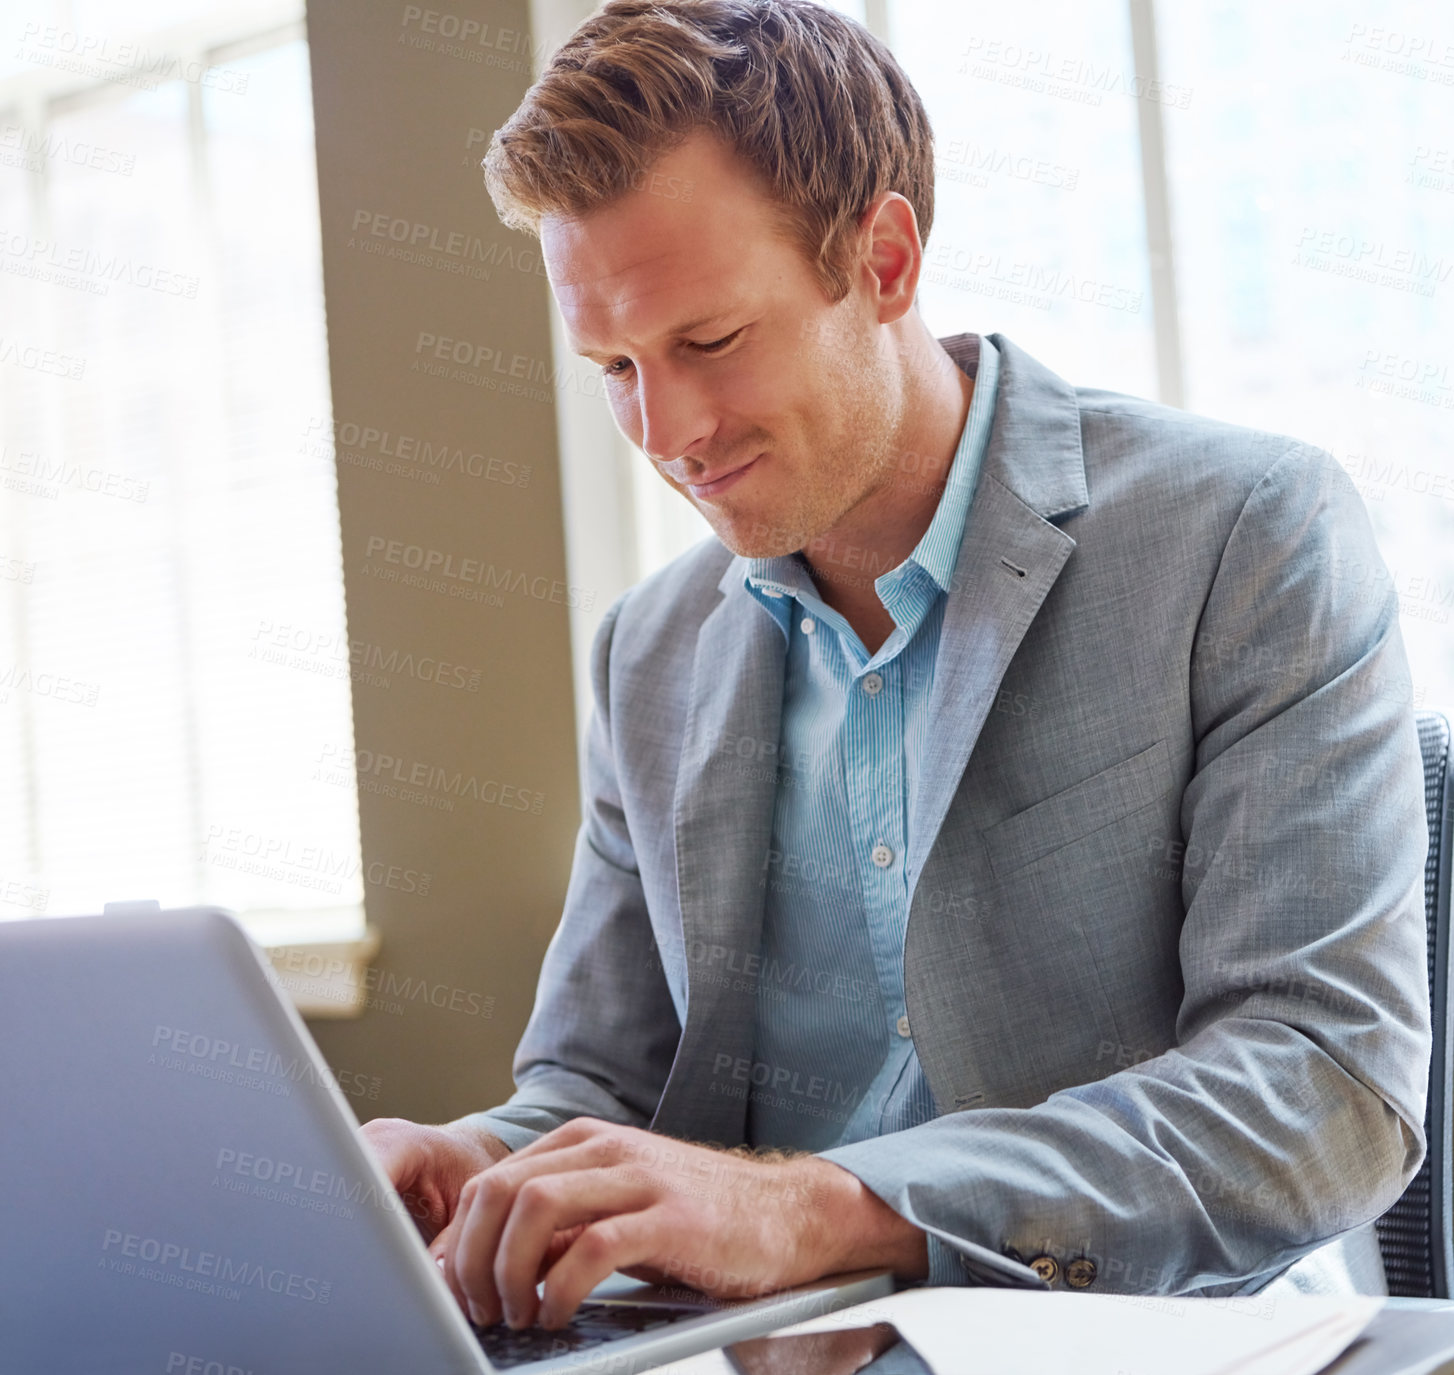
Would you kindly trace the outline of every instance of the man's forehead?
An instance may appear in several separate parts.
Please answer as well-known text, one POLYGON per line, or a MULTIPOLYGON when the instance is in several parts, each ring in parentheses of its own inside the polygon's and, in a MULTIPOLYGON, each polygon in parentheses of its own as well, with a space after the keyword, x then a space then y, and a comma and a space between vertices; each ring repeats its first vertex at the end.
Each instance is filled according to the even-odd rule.
POLYGON ((742 292, 734 290, 733 267, 704 261, 701 253, 682 243, 663 250, 634 254, 627 261, 611 262, 591 254, 546 254, 547 269, 553 290, 578 352, 626 335, 684 333, 715 320, 735 309, 742 292))
POLYGON ((558 299, 568 298, 587 307, 600 302, 629 299, 647 294, 656 283, 664 290, 694 279, 711 279, 717 266, 703 261, 703 244, 679 240, 648 247, 619 246, 613 253, 610 245, 593 244, 584 232, 553 233, 547 228, 542 231, 543 255, 547 272, 558 299))

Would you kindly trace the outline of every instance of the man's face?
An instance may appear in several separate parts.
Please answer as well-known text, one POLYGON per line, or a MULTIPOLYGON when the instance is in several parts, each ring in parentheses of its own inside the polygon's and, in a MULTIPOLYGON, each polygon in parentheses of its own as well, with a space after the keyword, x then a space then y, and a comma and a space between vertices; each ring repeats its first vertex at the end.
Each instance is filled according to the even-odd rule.
POLYGON ((713 137, 698 134, 657 162, 638 187, 581 219, 547 216, 540 227, 546 268, 575 350, 602 366, 609 405, 622 432, 643 450, 666 481, 700 510, 724 544, 736 553, 762 557, 797 551, 892 479, 893 444, 903 405, 885 364, 881 332, 865 270, 844 300, 833 306, 800 249, 784 237, 781 221, 749 166, 713 137))

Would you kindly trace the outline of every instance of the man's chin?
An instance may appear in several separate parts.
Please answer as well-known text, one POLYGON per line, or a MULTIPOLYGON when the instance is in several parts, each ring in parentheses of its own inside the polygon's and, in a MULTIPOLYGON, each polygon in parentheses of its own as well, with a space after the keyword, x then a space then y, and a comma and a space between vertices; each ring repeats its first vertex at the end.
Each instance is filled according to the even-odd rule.
POLYGON ((735 555, 751 559, 768 559, 792 553, 804 547, 807 539, 796 532, 789 532, 763 523, 709 520, 715 534, 722 544, 735 555))
POLYGON ((744 495, 740 502, 699 501, 688 498, 707 522, 720 542, 734 555, 751 559, 763 559, 779 557, 805 549, 815 532, 812 528, 804 528, 803 513, 794 508, 785 521, 779 513, 780 504, 759 494, 744 495))

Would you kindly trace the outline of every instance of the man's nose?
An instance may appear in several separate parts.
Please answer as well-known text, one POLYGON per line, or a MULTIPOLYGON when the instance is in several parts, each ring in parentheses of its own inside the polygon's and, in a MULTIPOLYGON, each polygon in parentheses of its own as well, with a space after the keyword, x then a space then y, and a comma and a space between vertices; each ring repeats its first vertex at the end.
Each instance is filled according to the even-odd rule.
MULTIPOLYGON (((659 464, 670 464, 713 435, 717 424, 713 410, 704 392, 688 378, 678 374, 669 376, 660 372, 648 374, 644 368, 639 374, 637 395, 641 429, 640 447, 647 456, 659 464)), ((678 476, 677 481, 685 481, 685 476, 678 476)))

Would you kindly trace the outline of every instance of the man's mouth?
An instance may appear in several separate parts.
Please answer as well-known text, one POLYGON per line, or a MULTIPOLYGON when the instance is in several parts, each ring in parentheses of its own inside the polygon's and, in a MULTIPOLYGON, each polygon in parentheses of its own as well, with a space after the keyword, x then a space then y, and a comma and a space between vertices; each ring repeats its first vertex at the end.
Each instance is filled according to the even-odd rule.
POLYGON ((735 468, 726 470, 701 482, 687 484, 690 494, 700 499, 708 499, 724 492, 754 466, 759 459, 755 458, 735 468))

